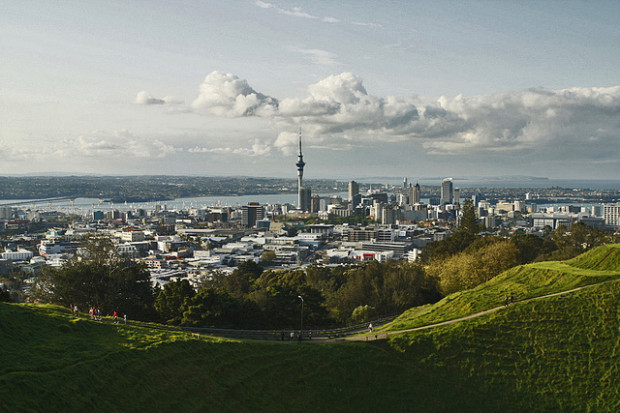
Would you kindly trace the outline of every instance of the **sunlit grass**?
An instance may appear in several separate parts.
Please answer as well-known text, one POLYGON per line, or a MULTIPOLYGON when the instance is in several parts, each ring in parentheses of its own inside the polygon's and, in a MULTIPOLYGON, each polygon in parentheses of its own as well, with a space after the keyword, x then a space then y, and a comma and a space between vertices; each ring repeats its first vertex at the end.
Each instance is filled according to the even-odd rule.
POLYGON ((484 284, 470 290, 461 291, 450 295, 433 305, 408 310, 390 324, 383 328, 387 330, 398 330, 417 327, 458 318, 503 305, 506 297, 512 294, 515 301, 519 301, 589 285, 620 278, 620 265, 612 267, 610 262, 618 262, 616 257, 620 257, 620 247, 617 243, 609 246, 600 247, 586 254, 586 259, 577 258, 573 260, 564 262, 544 262, 515 267, 503 273, 484 284), (604 263, 604 271, 593 268, 586 269, 575 267, 573 263, 594 262, 604 263))

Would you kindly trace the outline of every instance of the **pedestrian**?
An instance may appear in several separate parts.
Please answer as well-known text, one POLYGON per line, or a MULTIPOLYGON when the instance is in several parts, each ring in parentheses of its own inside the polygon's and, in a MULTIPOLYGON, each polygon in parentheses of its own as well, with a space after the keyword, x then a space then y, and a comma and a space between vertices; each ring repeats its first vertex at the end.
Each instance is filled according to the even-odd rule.
POLYGON ((127 316, 128 315, 124 314, 124 324, 127 324, 127 316))
POLYGON ((295 334, 292 330, 290 333, 290 340, 293 340, 295 336, 295 334))
POLYGON ((514 297, 513 293, 510 293, 510 295, 509 299, 510 303, 513 303, 514 301, 514 297))
POLYGON ((373 327, 372 323, 369 323, 368 328, 370 333, 374 332, 373 331, 373 327))
POLYGON ((75 305, 73 307, 73 312, 76 316, 78 313, 78 307, 79 306, 75 305))
POLYGON ((113 314, 113 319, 115 324, 117 323, 118 319, 118 315, 116 311, 114 311, 113 314))

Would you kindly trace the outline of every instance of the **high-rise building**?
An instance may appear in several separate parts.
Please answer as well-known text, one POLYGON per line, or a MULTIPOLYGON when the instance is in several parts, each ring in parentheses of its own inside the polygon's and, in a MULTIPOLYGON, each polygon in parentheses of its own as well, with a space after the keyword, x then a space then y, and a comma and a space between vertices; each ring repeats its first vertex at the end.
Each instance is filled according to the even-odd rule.
POLYGON ((616 203, 614 204, 604 204, 603 209, 604 209, 603 214, 604 219, 605 223, 609 228, 616 229, 620 228, 620 203, 616 203))
POLYGON ((455 188, 454 191, 454 204, 458 206, 460 205, 460 190, 459 188, 455 188))
POLYGON ((299 136, 299 148, 298 157, 296 165, 297 166, 298 186, 298 208, 303 210, 302 196, 303 180, 303 174, 305 163, 303 160, 302 150, 301 135, 301 129, 300 127, 299 136))
POLYGON ((319 212, 321 209, 321 199, 318 194, 314 194, 312 195, 311 196, 311 203, 310 212, 315 213, 319 212))
POLYGON ((418 183, 417 182, 414 186, 409 189, 409 205, 413 205, 421 203, 420 202, 420 196, 421 192, 420 187, 418 183))
POLYGON ((257 202, 251 202, 246 205, 242 206, 242 222, 245 227, 254 227, 258 220, 264 219, 264 207, 257 202))
POLYGON ((349 184, 348 189, 348 197, 349 201, 353 201, 354 197, 359 194, 359 185, 357 182, 353 181, 352 180, 349 184))
POLYGON ((441 197, 440 204, 442 205, 451 204, 453 199, 453 187, 452 178, 447 178, 442 181, 441 188, 441 197))
POLYGON ((312 197, 311 188, 309 187, 301 187, 299 190, 299 209, 303 211, 310 212, 311 212, 312 208, 311 207, 311 195, 312 197))

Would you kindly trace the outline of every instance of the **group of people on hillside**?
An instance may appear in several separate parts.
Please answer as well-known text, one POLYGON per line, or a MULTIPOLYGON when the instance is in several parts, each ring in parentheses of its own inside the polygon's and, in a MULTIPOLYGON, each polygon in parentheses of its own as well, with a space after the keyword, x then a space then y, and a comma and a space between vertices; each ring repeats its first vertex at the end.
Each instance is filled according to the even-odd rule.
POLYGON ((100 321, 102 318, 101 313, 101 309, 93 307, 92 306, 89 310, 89 315, 91 320, 95 320, 100 321))
MULTIPOLYGON (((101 309, 93 306, 91 306, 89 310, 89 315, 91 320, 100 321, 102 320, 102 313, 101 309)), ((112 313, 113 321, 115 324, 119 322, 119 316, 117 310, 112 313)), ((71 310, 72 314, 77 315, 79 312, 77 305, 72 305, 71 310)), ((123 318, 124 324, 127 324, 127 315, 124 313, 123 318)))

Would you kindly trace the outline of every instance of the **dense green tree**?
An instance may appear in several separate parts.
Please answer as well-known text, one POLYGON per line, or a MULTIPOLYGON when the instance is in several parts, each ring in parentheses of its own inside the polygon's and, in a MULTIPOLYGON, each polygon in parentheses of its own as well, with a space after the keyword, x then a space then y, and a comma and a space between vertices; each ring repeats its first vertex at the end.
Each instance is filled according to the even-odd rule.
POLYGON ((177 325, 181 323, 183 318, 183 306, 187 300, 192 298, 195 294, 195 291, 187 280, 180 280, 178 281, 172 281, 166 284, 158 294, 154 303, 154 307, 161 321, 170 324, 177 325))
POLYGON ((530 234, 515 234, 510 239, 513 244, 518 248, 518 260, 519 264, 526 264, 534 261, 538 256, 550 253, 557 248, 554 242, 549 239, 530 234))
POLYGON ((121 314, 125 314, 134 319, 151 319, 155 316, 153 311, 154 291, 150 282, 150 274, 143 265, 119 258, 110 240, 102 236, 93 236, 85 239, 84 243, 76 257, 59 269, 49 269, 39 276, 33 290, 35 297, 47 301, 70 307, 76 305, 83 311, 93 306, 101 309, 106 315, 115 311, 121 314))
POLYGON ((0 287, 0 302, 11 302, 11 295, 9 291, 10 290, 5 290, 4 288, 0 287))
POLYGON ((464 232, 473 235, 477 235, 481 231, 482 227, 476 215, 474 205, 472 199, 466 199, 463 204, 462 209, 462 214, 458 230, 460 232, 464 232))
POLYGON ((368 322, 377 319, 377 312, 375 308, 371 306, 367 305, 360 305, 353 310, 351 318, 353 322, 360 323, 368 322))
POLYGON ((517 265, 519 250, 510 240, 496 239, 496 241, 480 246, 476 249, 470 249, 456 254, 440 262, 436 262, 428 268, 429 273, 439 279, 439 285, 442 293, 446 295, 458 291, 472 288, 489 280, 504 271, 517 265))
POLYGON ((262 253, 260 257, 261 263, 263 263, 266 265, 271 265, 276 259, 276 255, 274 251, 264 251, 266 252, 262 253))
POLYGON ((232 328, 248 328, 255 329, 261 326, 260 314, 254 304, 243 299, 239 299, 232 296, 227 292, 223 290, 214 288, 204 288, 191 298, 187 299, 182 307, 183 313, 182 320, 182 324, 186 326, 199 327, 232 328))

